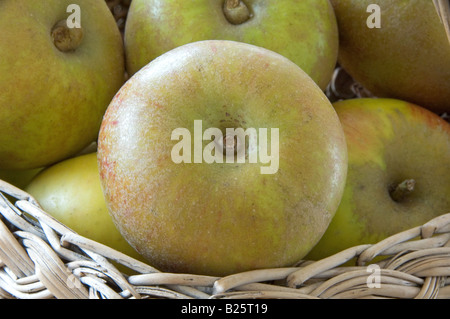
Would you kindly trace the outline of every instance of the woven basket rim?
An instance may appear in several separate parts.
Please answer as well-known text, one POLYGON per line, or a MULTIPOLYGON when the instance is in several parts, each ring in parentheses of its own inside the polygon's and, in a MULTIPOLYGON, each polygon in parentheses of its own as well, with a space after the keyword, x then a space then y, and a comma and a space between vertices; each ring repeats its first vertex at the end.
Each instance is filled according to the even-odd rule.
POLYGON ((19 299, 74 298, 91 299, 138 299, 145 298, 168 299, 317 299, 340 298, 350 299, 373 298, 427 299, 434 298, 450 298, 450 212, 432 219, 423 225, 398 233, 375 244, 355 246, 318 261, 302 261, 292 267, 287 267, 253 270, 221 277, 192 274, 162 272, 147 264, 76 233, 43 210, 32 196, 7 182, 0 180, 0 297, 19 299), (371 267, 378 271, 380 288, 370 288, 371 267), (132 274, 119 270, 118 265, 132 270, 132 274), (355 266, 345 265, 350 260, 356 260, 355 266), (371 262, 381 256, 382 260, 371 262))

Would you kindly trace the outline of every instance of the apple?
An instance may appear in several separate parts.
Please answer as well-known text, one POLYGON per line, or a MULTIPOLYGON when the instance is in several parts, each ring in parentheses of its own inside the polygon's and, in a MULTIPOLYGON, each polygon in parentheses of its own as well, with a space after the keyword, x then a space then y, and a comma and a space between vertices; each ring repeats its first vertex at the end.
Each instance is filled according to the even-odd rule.
POLYGON ((346 186, 341 203, 329 227, 320 241, 309 254, 307 258, 317 260, 348 248, 362 244, 373 244, 389 236, 420 225, 435 217, 450 212, 450 124, 434 113, 420 106, 396 99, 361 98, 340 101, 333 104, 341 121, 346 136, 348 151, 348 170, 346 186))
POLYGON ((114 19, 105 1, 78 0, 75 5, 71 0, 48 0, 44 5, 42 1, 2 0, 0 7, 0 57, 0 169, 17 169, 24 170, 47 166, 76 154, 97 138, 102 117, 113 96, 124 82, 124 52, 122 38, 114 19))
POLYGON ((274 1, 234 0, 200 0, 196 1, 158 0, 133 0, 129 9, 125 29, 125 43, 127 71, 131 75, 161 54, 181 45, 202 40, 232 40, 260 46, 284 55, 302 68, 324 91, 331 78, 337 60, 338 48, 338 34, 336 20, 332 6, 328 0, 282 0, 274 1))
POLYGON ((35 198, 42 209, 79 234, 90 239, 108 246, 137 259, 144 260, 127 242, 116 228, 108 212, 101 186, 97 161, 97 153, 93 152, 68 159, 53 165, 39 172, 26 187, 25 191, 35 198))
POLYGON ((204 40, 180 46, 158 57, 132 76, 116 95, 106 111, 99 134, 98 153, 101 181, 109 211, 123 236, 154 266, 164 271, 193 273, 219 276, 252 269, 290 265, 300 260, 318 241, 326 229, 340 201, 345 183, 347 156, 345 137, 339 120, 331 104, 323 92, 301 68, 283 56, 267 49, 244 43, 226 40, 204 40))
POLYGON ((439 114, 450 111, 450 44, 443 24, 432 1, 414 0, 402 1, 380 0, 332 0, 337 19, 340 38, 339 63, 355 80, 378 97, 392 98, 407 101, 428 109, 439 114))

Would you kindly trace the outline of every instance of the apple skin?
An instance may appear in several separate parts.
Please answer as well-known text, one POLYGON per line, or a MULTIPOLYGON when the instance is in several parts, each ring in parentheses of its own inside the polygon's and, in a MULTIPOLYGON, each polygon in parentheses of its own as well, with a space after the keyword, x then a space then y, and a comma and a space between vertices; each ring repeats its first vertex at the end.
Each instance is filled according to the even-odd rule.
POLYGON ((340 39, 340 47, 338 60, 340 64, 353 78, 376 96, 399 99, 419 105, 439 114, 450 111, 450 44, 447 38, 444 26, 441 22, 432 1, 415 0, 403 1, 379 0, 332 0, 338 23, 340 39), (370 4, 378 4, 381 9, 381 29, 371 29, 366 26, 366 21, 370 14, 365 11, 370 4))
POLYGON ((156 57, 178 46, 196 41, 213 39, 238 41, 263 47, 281 54, 293 61, 315 80, 324 91, 331 78, 337 59, 339 41, 336 20, 332 6, 328 0, 280 0, 276 1, 262 0, 244 0, 253 15, 250 20, 238 25, 231 24, 224 15, 223 8, 224 0, 199 0, 195 1, 159 0, 133 0, 128 13, 125 31, 125 43, 127 70, 131 75, 156 57))
POLYGON ((139 260, 144 260, 127 242, 116 228, 108 212, 101 186, 97 161, 97 154, 94 152, 64 160, 45 169, 35 176, 24 190, 35 198, 44 210, 71 229, 83 236, 108 246, 139 260))
POLYGON ((52 28, 59 20, 66 19, 71 15, 65 11, 73 1, 65 0, 48 0, 44 6, 41 1, 5 0, 0 3, 0 27, 2 31, 0 37, 0 169, 30 169, 47 166, 76 154, 97 138, 102 117, 113 96, 124 82, 124 52, 122 38, 114 19, 105 2, 81 0, 76 2, 80 7, 81 24, 84 34, 81 44, 75 51, 62 52, 54 45, 51 34, 52 28))
POLYGON ((105 113, 99 136, 98 153, 101 181, 110 213, 123 236, 154 266, 163 271, 198 273, 218 276, 252 269, 290 265, 300 260, 317 242, 327 227, 340 201, 344 186, 347 167, 347 152, 343 131, 334 109, 320 88, 295 64, 277 53, 248 44, 222 40, 207 40, 184 45, 162 55, 137 72, 119 91, 105 113), (203 127, 232 128, 279 128, 279 168, 276 174, 261 174, 259 163, 227 164, 185 163, 175 164, 170 157, 175 142, 170 139, 174 128, 186 128, 192 131, 194 120, 203 120, 203 127))
POLYGON ((341 121, 346 136, 348 151, 348 170, 346 186, 341 203, 329 227, 320 241, 308 255, 309 259, 317 260, 351 247, 363 244, 373 244, 391 235, 423 224, 432 218, 450 212, 450 124, 431 111, 419 106, 395 99, 383 99, 363 98, 340 101, 333 104, 341 121), (407 179, 414 179, 416 183, 413 191, 401 201, 393 201, 389 191, 390 187, 407 179))

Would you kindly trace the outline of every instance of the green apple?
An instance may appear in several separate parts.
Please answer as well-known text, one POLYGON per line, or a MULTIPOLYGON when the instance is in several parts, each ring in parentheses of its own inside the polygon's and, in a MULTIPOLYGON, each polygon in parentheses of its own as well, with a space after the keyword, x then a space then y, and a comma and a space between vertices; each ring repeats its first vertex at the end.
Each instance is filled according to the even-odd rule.
POLYGON ((120 33, 113 17, 105 1, 95 1, 79 0, 75 3, 69 0, 50 0, 45 2, 24 0, 3 0, 0 4, 0 89, 0 169, 29 169, 47 166, 77 153, 97 138, 102 117, 111 99, 124 82, 124 55, 123 44, 120 33))
POLYGON ((365 98, 347 100, 333 103, 343 126, 348 146, 348 172, 346 185, 342 201, 329 227, 320 241, 307 257, 311 259, 320 259, 350 247, 362 244, 372 244, 401 231, 418 226, 437 216, 450 212, 450 124, 431 111, 419 106, 395 99, 384 99, 365 98))
POLYGON ((397 1, 391 0, 332 0, 338 23, 340 38, 339 63, 353 78, 376 96, 403 100, 422 106, 439 114, 450 111, 450 44, 445 31, 444 25, 441 21, 432 1, 416 0, 397 1))
POLYGON ((64 160, 45 169, 35 176, 25 189, 30 195, 34 197, 45 211, 76 232, 83 236, 108 246, 137 259, 143 259, 125 240, 115 226, 109 214, 103 194, 100 181, 97 160, 97 154, 94 152, 64 160))
POLYGON ((0 179, 9 183, 21 189, 24 189, 31 181, 43 168, 34 168, 36 169, 18 170, 0 170, 0 179))
POLYGON ((284 55, 302 68, 324 90, 329 82, 336 63, 338 51, 338 34, 336 20, 332 6, 328 0, 280 0, 276 1, 262 0, 201 0, 189 1, 167 0, 133 0, 128 13, 125 31, 125 42, 127 70, 129 74, 133 74, 153 59, 170 50, 181 45, 196 41, 213 39, 238 41, 263 47, 284 55))
POLYGON ((281 55, 269 50, 245 43, 225 40, 206 40, 183 45, 162 55, 137 72, 120 90, 106 111, 99 134, 98 153, 101 179, 110 214, 124 237, 153 265, 161 270, 216 275, 223 275, 251 269, 291 265, 298 261, 315 245, 326 229, 340 201, 345 183, 347 156, 345 137, 339 120, 331 104, 322 91, 300 67, 281 55))

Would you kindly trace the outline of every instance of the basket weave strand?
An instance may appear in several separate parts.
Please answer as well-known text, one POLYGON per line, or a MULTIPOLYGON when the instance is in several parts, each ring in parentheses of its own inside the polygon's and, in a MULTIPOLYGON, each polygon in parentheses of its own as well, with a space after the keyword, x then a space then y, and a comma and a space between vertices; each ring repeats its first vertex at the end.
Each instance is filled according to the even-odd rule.
POLYGON ((161 299, 249 299, 271 299, 386 298, 417 299, 450 298, 450 214, 444 214, 420 226, 398 233, 372 245, 358 245, 318 261, 301 261, 293 267, 254 270, 221 277, 187 274, 166 273, 104 245, 79 235, 45 212, 32 196, 0 179, 0 298, 31 299, 61 298, 104 299, 154 298, 161 299), (379 266, 379 288, 372 288, 368 285, 371 273, 368 266, 379 266), (119 270, 118 264, 132 271, 132 276, 119 270), (355 260, 355 266, 348 266, 349 260, 355 260), (377 256, 376 263, 371 261, 377 256))

